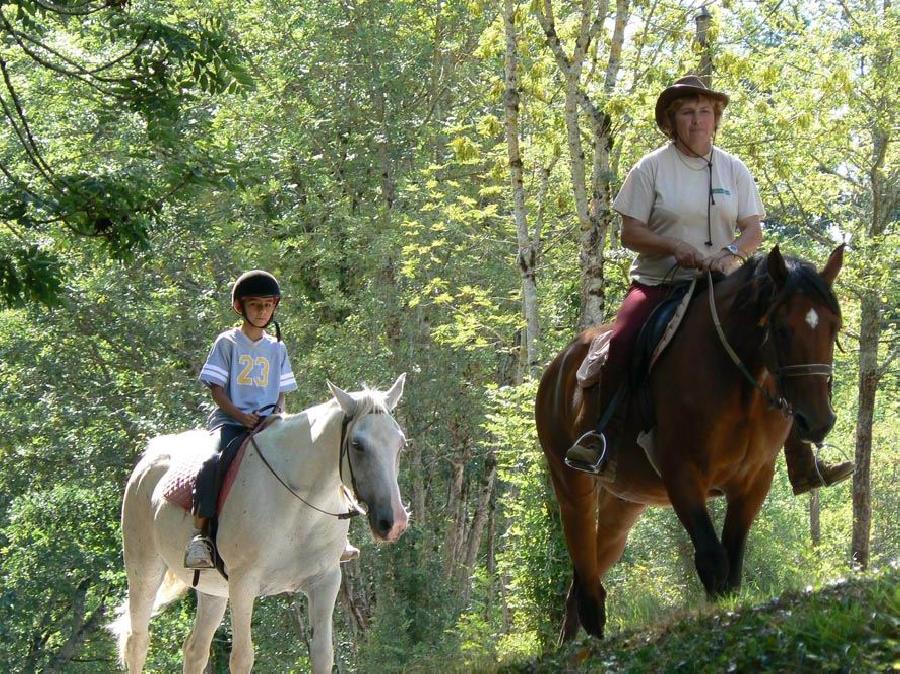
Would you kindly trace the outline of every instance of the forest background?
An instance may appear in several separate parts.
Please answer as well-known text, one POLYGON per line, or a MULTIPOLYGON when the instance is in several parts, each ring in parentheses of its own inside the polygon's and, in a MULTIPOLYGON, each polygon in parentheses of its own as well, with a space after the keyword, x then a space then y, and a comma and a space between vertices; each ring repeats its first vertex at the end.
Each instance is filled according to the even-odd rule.
MULTIPOLYGON (((346 571, 336 617, 339 671, 435 670, 448 661, 468 668, 537 655, 554 647, 570 568, 532 419, 535 377, 579 327, 612 315, 626 287, 630 254, 620 246, 609 201, 635 160, 664 141, 651 119, 655 97, 664 86, 711 58, 715 86, 733 96, 716 143, 744 159, 757 179, 768 211, 764 244, 822 263, 837 241, 850 243, 836 288, 845 315, 833 386, 838 422, 824 456, 857 459, 855 480, 811 496, 792 497, 781 458, 771 493, 750 535, 743 598, 763 597, 891 563, 898 553, 898 165, 898 13, 889 0, 712 2, 706 52, 697 40, 694 19, 702 6, 658 0, 492 2, 451 0, 377 2, 4 0, 0 5, 0 101, 5 120, 0 144, 0 466, 0 670, 112 672, 115 648, 102 628, 125 593, 117 520, 122 488, 147 438, 201 425, 211 402, 195 379, 215 334, 235 322, 228 303, 229 284, 243 270, 260 266, 278 275, 285 293, 279 314, 300 387, 287 401, 294 412, 326 398, 326 377, 347 388, 387 385, 402 371, 410 376, 398 416, 411 442, 403 458, 401 487, 414 512, 411 528, 396 546, 375 546, 361 524, 350 533, 363 554, 346 571)), ((611 632, 653 623, 703 603, 687 537, 669 509, 646 513, 607 582, 611 632)), ((254 622, 258 671, 305 670, 307 631, 303 598, 283 595, 258 602, 254 622)), ((191 595, 156 619, 149 663, 154 671, 174 671, 193 611, 191 595)), ((212 670, 227 666, 228 626, 215 639, 212 670)))

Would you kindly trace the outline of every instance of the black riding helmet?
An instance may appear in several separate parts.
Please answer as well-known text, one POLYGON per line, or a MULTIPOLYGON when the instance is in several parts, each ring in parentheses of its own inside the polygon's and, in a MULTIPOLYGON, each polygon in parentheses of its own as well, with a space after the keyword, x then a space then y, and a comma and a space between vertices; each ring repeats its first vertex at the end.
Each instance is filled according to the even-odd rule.
MULTIPOLYGON (((273 275, 262 270, 251 270, 241 275, 235 282, 232 288, 232 305, 237 303, 240 309, 240 313, 245 320, 252 323, 246 314, 243 299, 247 297, 274 297, 276 305, 276 310, 281 298, 281 293, 279 283, 273 275)), ((276 338, 281 342, 281 334, 279 325, 275 322, 276 338)), ((260 327, 264 328, 274 321, 275 312, 273 311, 272 316, 266 324, 260 327)))

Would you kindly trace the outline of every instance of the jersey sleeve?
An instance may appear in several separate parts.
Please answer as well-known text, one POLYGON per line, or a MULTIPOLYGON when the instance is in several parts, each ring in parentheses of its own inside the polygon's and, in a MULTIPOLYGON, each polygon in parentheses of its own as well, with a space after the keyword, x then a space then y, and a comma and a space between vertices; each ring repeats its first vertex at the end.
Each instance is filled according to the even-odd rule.
POLYGON ((655 199, 655 187, 653 177, 641 162, 631 170, 613 202, 613 209, 622 215, 633 218, 645 224, 649 222, 655 199))
POLYGON ((229 340, 220 335, 213 345, 208 355, 205 363, 200 373, 199 380, 205 384, 210 385, 214 384, 225 387, 229 380, 233 345, 229 340))
POLYGON ((738 160, 736 170, 736 183, 738 202, 737 217, 738 221, 757 214, 762 220, 765 216, 765 212, 758 188, 749 170, 744 163, 738 160))
POLYGON ((291 366, 286 347, 282 343, 280 376, 279 393, 284 393, 292 391, 298 388, 291 366))

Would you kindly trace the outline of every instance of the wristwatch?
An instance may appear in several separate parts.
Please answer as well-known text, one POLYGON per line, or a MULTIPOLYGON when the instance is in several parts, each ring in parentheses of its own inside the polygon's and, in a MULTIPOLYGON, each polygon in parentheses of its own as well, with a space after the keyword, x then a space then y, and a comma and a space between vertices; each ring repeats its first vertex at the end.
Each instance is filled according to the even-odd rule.
POLYGON ((726 251, 742 260, 742 261, 746 259, 745 257, 735 243, 732 242, 722 249, 726 251))

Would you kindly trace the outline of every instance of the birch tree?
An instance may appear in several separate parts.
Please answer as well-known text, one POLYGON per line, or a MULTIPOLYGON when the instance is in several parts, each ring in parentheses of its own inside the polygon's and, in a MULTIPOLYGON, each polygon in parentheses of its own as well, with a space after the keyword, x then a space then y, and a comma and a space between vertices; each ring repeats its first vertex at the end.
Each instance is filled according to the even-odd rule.
MULTIPOLYGON (((587 94, 590 60, 599 58, 596 48, 592 54, 591 48, 603 32, 608 10, 608 0, 602 0, 595 13, 590 2, 584 1, 576 13, 577 22, 571 54, 567 52, 558 33, 552 0, 543 0, 542 4, 537 3, 535 12, 564 83, 565 96, 564 109, 571 187, 580 230, 581 305, 579 329, 602 322, 604 315, 604 248, 611 220, 610 168, 609 155, 612 144, 611 119, 600 104, 592 100, 587 94), (584 150, 579 110, 585 116, 590 131, 589 162, 584 150)), ((629 16, 629 0, 617 0, 602 86, 602 94, 607 97, 614 90, 619 73, 625 26, 629 16)))
POLYGON ((532 235, 528 226, 523 179, 523 162, 520 148, 519 123, 520 94, 518 80, 518 63, 516 17, 516 3, 512 0, 504 0, 503 20, 505 35, 505 93, 504 98, 506 143, 518 245, 518 265, 522 279, 523 312, 525 317, 524 346, 526 357, 526 369, 530 377, 537 377, 540 365, 540 354, 539 349, 540 331, 536 277, 536 269, 540 252, 541 229, 537 227, 532 235))

